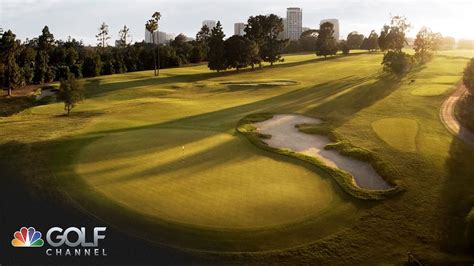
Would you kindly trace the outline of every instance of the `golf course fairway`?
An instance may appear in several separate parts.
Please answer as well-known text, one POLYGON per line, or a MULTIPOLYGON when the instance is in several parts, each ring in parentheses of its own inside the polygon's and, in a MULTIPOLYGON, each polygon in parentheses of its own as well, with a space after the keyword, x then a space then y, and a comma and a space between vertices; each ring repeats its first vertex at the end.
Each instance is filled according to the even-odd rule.
POLYGON ((470 55, 463 56, 462 51, 440 53, 423 67, 414 69, 403 78, 384 74, 380 63, 384 54, 359 52, 347 56, 339 55, 328 59, 318 58, 313 54, 285 55, 285 61, 253 71, 248 69, 218 73, 209 71, 206 64, 160 70, 160 77, 154 77, 152 70, 78 80, 85 90, 85 100, 76 106, 69 117, 64 115, 64 105, 58 102, 33 106, 9 117, 0 117, 0 157, 8 159, 14 172, 22 174, 21 180, 54 200, 79 209, 86 215, 135 237, 191 254, 207 254, 219 262, 220 258, 244 263, 292 263, 305 261, 313 263, 343 259, 342 263, 351 264, 404 263, 407 251, 413 251, 430 261, 442 261, 465 244, 465 218, 474 206, 474 167, 474 150, 446 130, 439 118, 439 109, 459 80, 470 55), (259 148, 236 131, 237 123, 246 116, 263 113, 302 115, 320 120, 346 143, 370 152, 381 163, 379 167, 390 184, 403 184, 404 192, 383 200, 362 200, 347 194, 336 181, 319 167, 295 158, 259 148), (4 149, 7 145, 16 152, 14 157, 4 149))

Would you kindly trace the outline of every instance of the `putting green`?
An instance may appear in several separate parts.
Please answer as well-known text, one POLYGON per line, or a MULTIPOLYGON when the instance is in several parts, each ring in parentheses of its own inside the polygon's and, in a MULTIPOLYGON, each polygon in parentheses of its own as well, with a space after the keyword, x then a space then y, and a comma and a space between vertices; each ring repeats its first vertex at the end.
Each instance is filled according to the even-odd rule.
POLYGON ((416 141, 416 137, 418 133, 418 126, 417 122, 411 119, 397 118, 387 118, 385 119, 381 119, 372 123, 372 127, 378 137, 392 147, 398 150, 408 152, 414 152, 417 150, 416 141))
POLYGON ((336 195, 329 178, 323 178, 304 166, 278 160, 271 157, 258 155, 254 147, 244 139, 227 134, 198 130, 166 129, 155 128, 137 130, 108 135, 83 148, 77 157, 75 170, 90 186, 118 203, 141 213, 169 221, 199 226, 226 228, 257 228, 285 224, 303 220, 318 213, 330 205, 336 195))

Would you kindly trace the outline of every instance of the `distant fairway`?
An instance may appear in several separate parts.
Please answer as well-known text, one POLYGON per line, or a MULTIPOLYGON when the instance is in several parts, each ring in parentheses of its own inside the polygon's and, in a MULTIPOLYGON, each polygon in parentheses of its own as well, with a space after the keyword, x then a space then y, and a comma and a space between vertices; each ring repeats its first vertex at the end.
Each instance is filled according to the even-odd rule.
POLYGON ((316 214, 330 204, 334 196, 329 181, 303 167, 264 156, 259 156, 245 140, 231 135, 198 130, 146 129, 111 135, 92 143, 82 150, 77 162, 76 171, 94 188, 120 203, 138 212, 177 222, 203 226, 230 228, 247 228, 273 226, 297 221, 316 214))
POLYGON ((413 251, 432 261, 444 261, 452 250, 460 250, 465 237, 465 218, 474 205, 473 150, 452 136, 439 120, 440 106, 459 80, 471 52, 465 51, 442 51, 430 62, 400 79, 385 75, 381 70, 382 53, 361 53, 325 59, 317 58, 313 54, 284 56, 284 62, 252 71, 248 69, 212 73, 203 65, 161 70, 158 78, 148 71, 106 76, 80 80, 86 91, 86 99, 75 108, 70 117, 62 117, 64 104, 56 103, 32 107, 10 117, 0 117, 0 144, 14 145, 15 160, 10 159, 12 154, 0 146, 0 155, 28 177, 23 181, 48 196, 63 195, 55 200, 75 206, 104 224, 159 244, 171 246, 192 253, 196 250, 217 252, 212 255, 219 261, 220 252, 225 251, 227 258, 235 258, 237 263, 248 264, 261 262, 277 264, 284 258, 297 258, 294 264, 326 262, 361 265, 372 264, 402 264, 406 262, 406 251, 413 251), (319 169, 300 160, 260 149, 235 132, 238 121, 247 115, 266 112, 304 115, 320 119, 352 145, 371 151, 383 164, 383 169, 407 188, 404 193, 383 201, 358 200, 343 191, 332 178, 319 169), (292 81, 291 85, 253 86, 255 81, 292 81), (252 86, 234 86, 251 82, 252 86), (258 252, 245 255, 237 252, 258 252))

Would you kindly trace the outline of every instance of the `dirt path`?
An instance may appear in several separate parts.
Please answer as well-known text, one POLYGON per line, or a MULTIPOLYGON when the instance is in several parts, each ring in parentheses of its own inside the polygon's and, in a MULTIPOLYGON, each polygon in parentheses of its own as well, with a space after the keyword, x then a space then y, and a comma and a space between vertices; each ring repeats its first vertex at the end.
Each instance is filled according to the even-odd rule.
POLYGON ((455 115, 455 107, 459 100, 467 91, 465 87, 461 83, 456 90, 443 104, 440 111, 440 118, 443 123, 448 130, 454 135, 468 144, 474 147, 474 134, 460 124, 455 115))
POLYGON ((326 165, 346 171, 353 175, 356 183, 359 187, 367 189, 380 190, 390 189, 391 187, 381 176, 377 174, 373 167, 368 163, 344 156, 340 155, 336 150, 325 150, 324 147, 331 141, 326 136, 307 134, 300 131, 294 126, 300 124, 318 124, 322 122, 318 119, 312 118, 300 115, 288 115, 274 115, 272 119, 261 122, 255 124, 258 132, 273 136, 269 139, 263 140, 273 147, 289 149, 293 151, 315 157, 323 161, 326 165))

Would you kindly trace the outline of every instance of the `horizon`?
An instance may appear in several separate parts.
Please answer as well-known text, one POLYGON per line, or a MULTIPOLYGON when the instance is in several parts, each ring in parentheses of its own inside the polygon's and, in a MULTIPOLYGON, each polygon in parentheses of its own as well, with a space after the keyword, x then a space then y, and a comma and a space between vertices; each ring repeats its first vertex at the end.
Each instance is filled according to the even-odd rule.
MULTIPOLYGON (((132 6, 116 4, 110 9, 111 0, 96 2, 89 1, 73 0, 66 2, 61 2, 57 0, 39 1, 35 0, 15 1, 0 0, 0 26, 4 31, 11 30, 23 41, 37 37, 46 24, 56 39, 66 40, 68 36, 83 41, 85 45, 93 45, 97 43, 95 36, 101 23, 105 22, 109 27, 111 38, 108 44, 112 46, 119 30, 125 25, 130 28, 133 42, 139 42, 144 39, 145 31, 144 25, 154 11, 159 11, 162 15, 159 27, 160 31, 176 35, 182 33, 189 37, 194 37, 201 27, 202 21, 207 20, 221 21, 227 38, 233 35, 234 23, 246 22, 249 16, 272 13, 284 18, 288 7, 299 7, 303 9, 303 27, 318 28, 320 19, 337 18, 340 24, 340 38, 344 40, 349 32, 356 31, 367 36, 371 30, 380 31, 384 24, 388 23, 391 15, 398 15, 405 16, 413 26, 406 37, 414 37, 421 27, 426 26, 443 35, 453 37, 457 40, 462 39, 474 39, 474 32, 468 29, 469 25, 474 25, 474 19, 469 15, 469 11, 474 7, 474 3, 467 1, 458 1, 447 3, 443 1, 423 1, 415 3, 407 1, 379 1, 375 3, 367 1, 321 1, 314 3, 307 1, 287 1, 272 2, 271 6, 267 0, 238 2, 234 1, 223 1, 210 9, 208 4, 213 2, 205 1, 197 3, 186 0, 182 0, 178 2, 164 1, 159 4, 149 0, 135 2, 132 6), (68 23, 64 23, 65 16, 69 18, 68 23), (430 8, 425 10, 428 3, 430 8), (453 24, 453 17, 457 18, 453 24), (130 15, 124 16, 124 12, 130 15), (93 3, 94 7, 89 6, 93 3), (85 22, 84 17, 88 18, 85 22)), ((113 3, 125 3, 125 1, 117 1, 113 3)))

